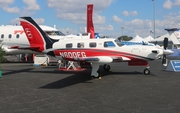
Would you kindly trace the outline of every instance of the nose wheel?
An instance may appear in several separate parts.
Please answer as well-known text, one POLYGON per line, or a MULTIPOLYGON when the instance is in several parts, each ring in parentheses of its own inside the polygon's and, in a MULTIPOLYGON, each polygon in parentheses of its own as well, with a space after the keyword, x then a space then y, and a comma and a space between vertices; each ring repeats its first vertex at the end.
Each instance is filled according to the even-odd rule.
POLYGON ((144 73, 145 75, 149 75, 150 74, 150 70, 146 68, 145 70, 144 68, 144 73))

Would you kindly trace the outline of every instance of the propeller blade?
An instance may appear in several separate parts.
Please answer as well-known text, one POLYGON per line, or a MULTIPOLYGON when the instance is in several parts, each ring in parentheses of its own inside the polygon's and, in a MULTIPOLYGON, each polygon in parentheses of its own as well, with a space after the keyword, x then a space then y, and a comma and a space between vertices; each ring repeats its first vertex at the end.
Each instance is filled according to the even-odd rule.
MULTIPOLYGON (((166 53, 165 50, 167 49, 168 45, 168 38, 166 36, 163 41, 164 52, 162 53, 166 53)), ((167 66, 167 58, 166 54, 163 54, 162 63, 164 66, 167 66)))
POLYGON ((168 46, 168 38, 166 36, 163 41, 163 44, 165 51, 168 46))

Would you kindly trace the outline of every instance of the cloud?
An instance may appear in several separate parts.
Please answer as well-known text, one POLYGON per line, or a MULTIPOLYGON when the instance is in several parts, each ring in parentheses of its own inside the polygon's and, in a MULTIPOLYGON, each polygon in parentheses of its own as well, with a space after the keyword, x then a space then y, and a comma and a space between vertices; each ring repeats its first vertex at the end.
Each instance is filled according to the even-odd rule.
POLYGON ((40 7, 36 2, 36 0, 23 0, 23 2, 28 6, 24 9, 31 10, 39 10, 40 8, 40 7))
POLYGON ((109 30, 113 30, 114 29, 112 25, 108 25, 107 29, 109 30))
POLYGON ((176 6, 180 6, 180 0, 175 0, 174 5, 176 6))
MULTIPOLYGON (((37 24, 42 25, 43 25, 45 21, 44 18, 34 18, 34 20, 37 24)), ((19 18, 16 18, 12 20, 8 23, 11 25, 20 25, 19 18)))
POLYGON ((44 18, 34 18, 34 20, 37 24, 42 25, 43 25, 45 21, 44 18))
POLYGON ((14 0, 0 0, 0 8, 2 8, 5 12, 12 13, 18 13, 19 12, 19 8, 17 7, 9 7, 9 5, 14 3, 14 0))
POLYGON ((167 9, 171 9, 173 4, 171 1, 172 0, 166 0, 163 5, 164 8, 167 9))
POLYGON ((131 14, 129 15, 133 16, 137 16, 138 15, 137 11, 133 11, 129 13, 131 14))
POLYGON ((21 10, 17 7, 10 7, 12 8, 8 7, 3 7, 3 10, 9 13, 19 13, 20 11, 21 10))
POLYGON ((6 7, 10 4, 14 3, 14 0, 0 0, 0 7, 3 7, 1 8, 6 7))
POLYGON ((79 33, 75 30, 70 28, 61 28, 59 29, 63 34, 68 35, 73 34, 77 34, 79 33))
POLYGON ((170 9, 174 6, 180 6, 180 0, 174 0, 174 2, 171 2, 171 0, 166 0, 163 5, 164 8, 166 9, 170 9))
POLYGON ((20 25, 19 18, 16 18, 12 20, 8 23, 11 25, 20 25))
POLYGON ((106 17, 105 16, 95 15, 94 15, 93 19, 93 23, 96 24, 104 24, 106 19, 106 17))
POLYGON ((128 11, 124 11, 121 13, 125 16, 129 16, 129 12, 128 11))
POLYGON ((112 18, 113 21, 119 23, 123 22, 123 20, 116 15, 115 14, 112 18))
MULTIPOLYGON (((123 26, 124 28, 124 35, 132 36, 136 36, 137 34, 142 37, 146 37, 150 35, 149 29, 155 30, 154 29, 154 22, 151 20, 134 19, 130 21, 123 21, 123 23, 118 23, 118 22, 116 23, 120 25, 118 26, 123 26)), ((156 18, 155 25, 155 29, 156 37, 162 35, 167 34, 167 32, 163 29, 168 28, 179 28, 180 24, 180 12, 176 13, 170 13, 161 20, 157 20, 156 18)), ((116 33, 117 37, 119 35, 120 37, 121 33, 117 34, 116 33)), ((120 31, 120 28, 119 29, 120 31)))
POLYGON ((137 11, 133 11, 129 12, 128 11, 124 11, 121 13, 125 16, 134 16, 138 15, 137 11))
POLYGON ((86 24, 86 12, 87 4, 94 4, 94 9, 93 14, 94 24, 104 24, 105 22, 105 17, 99 15, 100 12, 105 9, 111 4, 113 0, 93 0, 89 1, 75 0, 61 0, 61 2, 58 1, 60 0, 47 0, 47 4, 49 8, 51 8, 55 9, 56 13, 56 15, 59 19, 72 21, 73 22, 77 24, 86 24), (80 6, 82 7, 79 7, 80 6))
POLYGON ((40 7, 36 2, 36 0, 22 0, 27 6, 23 8, 20 8, 16 6, 14 7, 12 7, 8 6, 14 3, 14 0, 0 0, 0 6, 5 12, 12 13, 16 13, 22 16, 29 16, 33 14, 34 14, 33 10, 39 10, 40 8, 40 7))

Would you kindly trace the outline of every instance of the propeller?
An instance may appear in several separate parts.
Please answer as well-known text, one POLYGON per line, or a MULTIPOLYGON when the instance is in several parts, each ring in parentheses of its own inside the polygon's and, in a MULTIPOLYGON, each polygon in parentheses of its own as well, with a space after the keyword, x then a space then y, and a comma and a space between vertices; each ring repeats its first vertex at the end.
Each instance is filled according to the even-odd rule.
MULTIPOLYGON (((168 38, 166 36, 163 41, 163 46, 165 51, 166 50, 168 46, 168 38)), ((167 66, 167 55, 163 53, 162 64, 165 66, 167 66)))

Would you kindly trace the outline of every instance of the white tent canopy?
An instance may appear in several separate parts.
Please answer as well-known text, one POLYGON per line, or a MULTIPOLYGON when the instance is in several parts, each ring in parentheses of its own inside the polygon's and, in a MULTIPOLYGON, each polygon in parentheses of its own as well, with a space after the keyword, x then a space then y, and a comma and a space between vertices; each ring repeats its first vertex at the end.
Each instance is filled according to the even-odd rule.
POLYGON ((133 42, 133 41, 137 42, 138 41, 145 41, 143 38, 137 35, 131 40, 129 40, 133 42))
POLYGON ((151 40, 153 42, 159 41, 157 42, 163 42, 164 38, 167 37, 170 42, 171 40, 171 38, 169 38, 169 34, 164 34, 166 35, 163 35, 155 39, 151 40))
POLYGON ((155 39, 153 37, 149 35, 149 36, 144 38, 144 40, 147 42, 149 42, 155 39))

